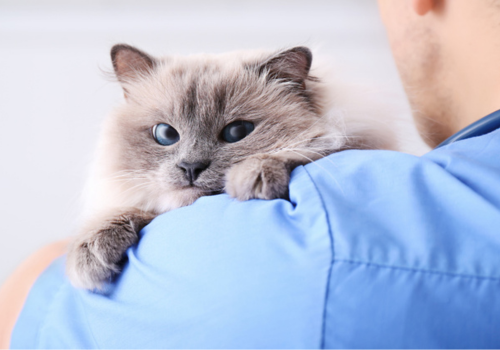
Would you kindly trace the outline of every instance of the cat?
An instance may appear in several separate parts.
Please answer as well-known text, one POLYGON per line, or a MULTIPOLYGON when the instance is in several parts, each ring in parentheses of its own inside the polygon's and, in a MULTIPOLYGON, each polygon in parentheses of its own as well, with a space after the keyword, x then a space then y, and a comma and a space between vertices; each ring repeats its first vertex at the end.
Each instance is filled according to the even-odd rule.
POLYGON ((124 90, 125 103, 108 116, 104 123, 92 177, 87 188, 88 206, 86 219, 70 246, 67 257, 67 274, 74 287, 98 290, 119 271, 125 250, 138 242, 138 232, 156 216, 172 209, 192 204, 197 198, 225 192, 238 200, 287 198, 290 173, 295 168, 341 150, 352 149, 394 149, 394 138, 386 123, 380 123, 376 110, 351 113, 349 106, 363 105, 360 100, 344 98, 347 94, 342 86, 335 90, 318 74, 322 70, 312 67, 312 53, 308 48, 299 46, 275 52, 251 51, 212 55, 203 54, 184 57, 170 57, 156 58, 132 46, 117 44, 110 51, 115 75, 124 90), (370 113, 375 117, 365 118, 370 113))

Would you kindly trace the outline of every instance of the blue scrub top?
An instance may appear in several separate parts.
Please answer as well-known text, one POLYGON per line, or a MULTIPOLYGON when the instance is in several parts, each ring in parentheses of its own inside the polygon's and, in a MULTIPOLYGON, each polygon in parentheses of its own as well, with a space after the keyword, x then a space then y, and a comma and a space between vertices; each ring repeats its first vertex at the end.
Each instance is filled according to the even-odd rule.
POLYGON ((140 243, 127 251, 128 262, 119 278, 102 294, 72 288, 63 272, 64 258, 57 260, 42 274, 32 289, 13 333, 11 347, 16 348, 379 348, 423 347, 438 348, 500 348, 500 129, 488 134, 448 144, 421 157, 389 151, 343 151, 294 170, 290 184, 290 201, 283 200, 238 202, 225 195, 200 198, 194 205, 163 214, 142 230, 140 243))

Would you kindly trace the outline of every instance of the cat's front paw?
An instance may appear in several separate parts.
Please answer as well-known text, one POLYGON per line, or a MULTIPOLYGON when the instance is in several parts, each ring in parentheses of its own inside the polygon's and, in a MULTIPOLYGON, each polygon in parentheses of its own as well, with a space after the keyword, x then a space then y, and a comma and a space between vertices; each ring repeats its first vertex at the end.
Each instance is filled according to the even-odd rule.
POLYGON ((257 199, 265 199, 286 198, 288 195, 288 187, 290 171, 284 161, 269 155, 255 155, 233 166, 229 171, 226 183, 226 190, 229 195, 240 200, 257 199))
POLYGON ((110 280, 112 276, 120 271, 119 263, 122 258, 124 251, 117 251, 103 245, 102 238, 105 234, 105 229, 102 231, 98 231, 94 233, 86 239, 77 239, 71 245, 67 257, 66 268, 68 277, 74 287, 92 290, 97 289, 102 289, 105 282, 110 280))
POLYGON ((153 216, 139 211, 130 211, 110 217, 106 220, 102 220, 98 225, 90 225, 97 228, 84 230, 84 232, 75 238, 70 246, 67 257, 66 268, 67 274, 71 282, 75 287, 92 290, 97 289, 102 289, 103 285, 111 279, 116 274, 120 272, 122 263, 126 250, 138 241, 138 232, 148 223, 152 220, 153 216))

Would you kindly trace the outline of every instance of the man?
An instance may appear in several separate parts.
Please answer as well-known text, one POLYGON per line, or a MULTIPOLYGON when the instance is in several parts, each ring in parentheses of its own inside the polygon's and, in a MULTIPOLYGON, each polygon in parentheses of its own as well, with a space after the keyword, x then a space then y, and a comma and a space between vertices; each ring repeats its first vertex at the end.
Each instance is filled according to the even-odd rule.
MULTIPOLYGON (((412 106, 420 133, 432 148, 451 137, 446 145, 420 158, 393 152, 369 151, 345 151, 296 170, 290 182, 290 201, 233 202, 226 196, 204 197, 192 206, 164 214, 143 230, 140 245, 128 252, 129 263, 117 282, 101 295, 71 289, 61 271, 63 260, 58 260, 37 280, 12 336, 14 347, 373 347, 498 347, 500 343, 500 200, 500 116, 500 76, 497 64, 500 60, 500 1, 488 0, 379 0, 382 17, 386 26, 394 56, 412 106), (335 183, 325 172, 335 175, 335 183)), ((1 316, 2 345, 7 346, 16 319, 35 276, 26 271, 40 272, 52 259, 64 252, 64 243, 41 253, 15 274, 0 293, 0 309, 9 311, 1 316)))

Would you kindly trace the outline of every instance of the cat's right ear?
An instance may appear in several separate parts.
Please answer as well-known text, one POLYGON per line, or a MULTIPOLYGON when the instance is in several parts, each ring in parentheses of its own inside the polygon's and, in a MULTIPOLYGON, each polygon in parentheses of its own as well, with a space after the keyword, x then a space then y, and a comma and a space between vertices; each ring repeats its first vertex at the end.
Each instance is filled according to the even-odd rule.
POLYGON ((293 82, 305 89, 304 81, 308 78, 312 60, 312 53, 308 48, 299 46, 278 53, 266 60, 258 69, 259 76, 265 74, 268 80, 281 79, 279 80, 293 82))
POLYGON ((139 79, 152 72, 156 64, 156 60, 154 58, 138 49, 129 45, 123 44, 117 44, 111 48, 111 58, 115 74, 125 91, 125 96, 127 93, 124 83, 129 83, 139 79))

